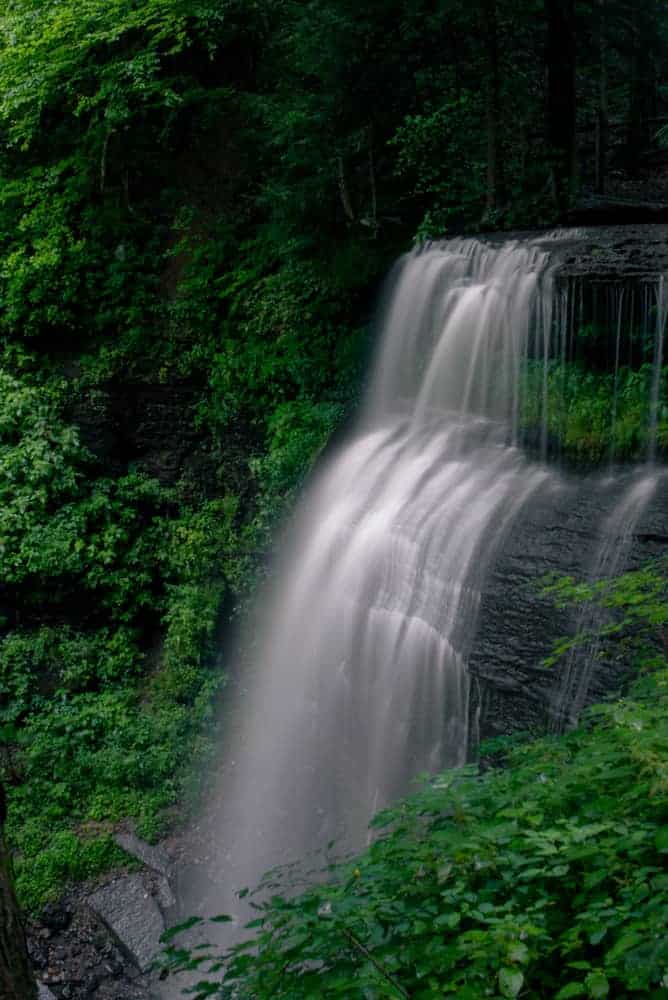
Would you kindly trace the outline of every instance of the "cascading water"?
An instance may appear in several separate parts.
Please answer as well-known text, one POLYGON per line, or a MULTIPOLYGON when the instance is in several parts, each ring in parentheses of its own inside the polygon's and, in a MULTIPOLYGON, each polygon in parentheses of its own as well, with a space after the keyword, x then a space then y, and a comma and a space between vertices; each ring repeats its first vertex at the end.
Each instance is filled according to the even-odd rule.
POLYGON ((546 353, 550 344, 552 276, 544 249, 511 243, 497 249, 469 240, 430 247, 406 256, 394 269, 381 315, 383 330, 378 359, 357 430, 321 470, 302 501, 270 594, 255 665, 244 672, 244 688, 237 705, 222 787, 218 871, 227 898, 216 898, 216 909, 235 913, 234 890, 256 883, 267 867, 296 860, 331 840, 354 848, 363 845, 372 813, 408 789, 416 774, 466 762, 469 741, 467 656, 474 635, 482 580, 506 531, 526 501, 552 476, 545 467, 528 462, 517 445, 522 374, 530 351, 546 353))
MULTIPOLYGON (((339 851, 364 845, 371 814, 407 790, 416 774, 464 763, 469 748, 469 681, 466 666, 476 627, 482 582, 509 529, 530 497, 553 489, 560 477, 545 464, 529 460, 520 448, 523 395, 539 368, 540 454, 548 453, 548 363, 572 355, 577 309, 582 322, 584 296, 574 283, 557 284, 550 260, 549 236, 538 241, 489 245, 470 239, 429 246, 404 257, 393 270, 380 314, 381 337, 378 355, 356 431, 320 468, 297 511, 256 623, 258 639, 243 644, 253 650, 226 721, 225 761, 215 799, 216 854, 206 866, 205 885, 192 882, 184 910, 247 916, 237 900, 238 889, 256 884, 267 869, 299 860, 333 840, 339 851)), ((604 539, 624 537, 653 489, 641 479, 611 517, 604 539)), ((575 682, 567 670, 562 689, 562 717, 569 696, 584 704, 587 680, 575 682)), ((620 366, 621 308, 633 309, 633 295, 617 295, 615 374, 620 366)), ((657 322, 657 357, 666 319, 661 292, 657 322)), ((607 571, 615 560, 601 555, 607 571)))

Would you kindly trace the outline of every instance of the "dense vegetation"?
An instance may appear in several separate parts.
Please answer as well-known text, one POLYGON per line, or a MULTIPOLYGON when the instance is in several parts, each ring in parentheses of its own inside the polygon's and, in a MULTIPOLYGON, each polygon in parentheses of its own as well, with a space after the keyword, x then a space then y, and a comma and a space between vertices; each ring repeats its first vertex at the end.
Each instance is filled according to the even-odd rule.
MULTIPOLYGON (((551 360, 546 366, 542 363, 532 363, 529 367, 522 404, 522 424, 526 431, 539 433, 544 421, 550 449, 571 461, 586 465, 615 460, 644 459, 648 456, 653 366, 649 361, 638 368, 622 367, 617 372, 595 371, 581 363, 551 360)), ((662 453, 668 450, 668 408, 662 405, 656 427, 657 446, 662 453)), ((668 384, 668 368, 663 371, 663 385, 668 384)))
MULTIPOLYGON (((222 626, 249 594, 276 524, 313 460, 356 403, 367 344, 366 325, 381 277, 392 258, 415 238, 488 228, 552 224, 566 217, 581 196, 646 198, 661 168, 668 19, 658 1, 555 0, 373 0, 362 7, 347 0, 7 0, 0 15, 0 681, 0 774, 9 796, 8 832, 23 904, 35 910, 68 881, 94 873, 119 858, 109 835, 118 820, 131 817, 143 835, 156 838, 198 792, 189 766, 210 744, 202 732, 225 678, 213 652, 222 626), (178 421, 169 416, 149 459, 139 437, 137 400, 145 388, 183 412, 178 421)), ((580 369, 564 376, 577 397, 559 434, 580 457, 606 457, 604 414, 609 405, 610 372, 586 394, 580 369)), ((616 455, 641 454, 647 404, 642 359, 624 374, 616 455)), ((478 785, 463 777, 462 794, 476 800, 478 785)))
MULTIPOLYGON (((377 839, 364 855, 331 870, 327 881, 299 897, 281 896, 281 873, 268 876, 269 899, 258 903, 258 940, 236 946, 222 961, 171 947, 171 962, 177 968, 198 968, 203 976, 197 999, 212 995, 240 998, 401 998, 558 997, 665 997, 668 986, 668 770, 668 668, 665 626, 668 616, 666 561, 591 587, 563 580, 551 588, 559 600, 601 603, 612 616, 600 637, 607 656, 631 655, 639 675, 628 697, 591 709, 579 728, 566 735, 527 742, 517 737, 498 740, 486 747, 488 767, 481 775, 476 765, 442 774, 418 794, 376 818, 377 839)), ((570 645, 590 638, 581 634, 570 645)))

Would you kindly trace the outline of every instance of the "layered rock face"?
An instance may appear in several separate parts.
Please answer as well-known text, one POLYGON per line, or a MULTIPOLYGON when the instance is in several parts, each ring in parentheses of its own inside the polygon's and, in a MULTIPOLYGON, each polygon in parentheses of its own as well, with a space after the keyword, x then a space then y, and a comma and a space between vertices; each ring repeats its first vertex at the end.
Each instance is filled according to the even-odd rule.
MULTIPOLYGON (((579 665, 572 657, 546 671, 541 665, 558 639, 574 635, 584 624, 573 610, 559 609, 542 591, 541 582, 547 575, 568 576, 583 581, 631 570, 668 551, 668 477, 663 474, 666 457, 660 442, 649 447, 648 463, 634 468, 611 465, 600 473, 564 468, 559 449, 548 440, 549 462, 562 467, 560 488, 535 498, 525 509, 522 519, 515 523, 483 587, 479 623, 470 658, 472 727, 471 753, 480 739, 521 731, 540 732, 546 727, 558 729, 574 721, 583 707, 619 690, 628 678, 626 664, 613 648, 595 662, 582 684, 576 675, 579 665)), ((509 238, 535 241, 549 253, 553 269, 556 315, 563 357, 581 358, 589 366, 613 372, 621 364, 654 364, 655 422, 660 408, 660 371, 666 360, 665 334, 668 270, 668 228, 667 224, 587 227, 545 234, 518 233, 486 236, 492 246, 509 238), (577 330, 587 327, 607 331, 594 347, 575 344, 577 330), (654 342, 648 355, 647 342, 654 342)), ((539 434, 526 436, 529 448, 537 451, 539 434)))
MULTIPOLYGON (((553 599, 544 593, 543 581, 550 576, 569 576, 582 582, 594 577, 601 552, 608 551, 616 573, 626 572, 668 552, 668 477, 660 469, 626 473, 613 480, 609 476, 569 477, 558 490, 538 498, 526 508, 523 519, 514 526, 483 588, 479 624, 469 663, 472 685, 472 715, 478 720, 472 731, 472 753, 477 741, 521 731, 537 733, 568 724, 569 705, 560 705, 567 718, 558 719, 560 702, 569 697, 567 686, 568 659, 548 669, 541 665, 559 639, 576 634, 579 624, 577 610, 557 608, 553 599), (644 474, 651 493, 615 534, 607 535, 605 528, 644 474)), ((608 656, 598 659, 587 679, 583 707, 620 690, 629 677, 628 665, 611 649, 608 656)))

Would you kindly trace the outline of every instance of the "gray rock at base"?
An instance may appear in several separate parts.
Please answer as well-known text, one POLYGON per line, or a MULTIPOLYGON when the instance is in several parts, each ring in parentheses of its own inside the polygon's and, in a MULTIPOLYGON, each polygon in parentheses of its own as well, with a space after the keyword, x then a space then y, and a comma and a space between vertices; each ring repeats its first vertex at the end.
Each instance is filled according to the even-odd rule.
POLYGON ((162 847, 150 845, 131 833, 116 833, 113 840, 127 853, 139 860, 148 867, 166 877, 172 867, 168 854, 162 847))
POLYGON ((143 972, 147 971, 161 950, 160 938, 165 929, 165 923, 161 910, 146 884, 141 874, 132 874, 111 882, 88 897, 87 901, 90 908, 111 931, 132 962, 143 972))
POLYGON ((176 905, 177 901, 170 884, 167 878, 163 876, 158 876, 154 882, 154 891, 155 897, 162 911, 171 911, 176 905))
POLYGON ((173 867, 170 857, 163 847, 151 845, 129 832, 122 832, 114 835, 115 842, 127 853, 141 862, 158 876, 151 880, 151 891, 163 912, 172 910, 176 905, 176 900, 170 884, 169 877, 173 867))
POLYGON ((57 1000, 47 985, 41 982, 38 982, 38 1000, 57 1000))

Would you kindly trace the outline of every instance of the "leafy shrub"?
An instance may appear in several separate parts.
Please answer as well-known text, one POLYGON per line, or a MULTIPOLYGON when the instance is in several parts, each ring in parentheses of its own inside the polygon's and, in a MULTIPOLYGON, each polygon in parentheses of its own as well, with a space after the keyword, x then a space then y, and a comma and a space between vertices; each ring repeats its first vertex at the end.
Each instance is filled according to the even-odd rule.
POLYGON ((428 196, 429 209, 420 225, 417 235, 419 239, 442 238, 453 220, 461 219, 462 214, 475 213, 479 208, 484 185, 485 159, 483 146, 472 150, 468 137, 471 121, 478 122, 482 114, 481 102, 474 93, 468 91, 440 105, 407 117, 397 131, 392 141, 398 152, 396 168, 399 176, 413 178, 418 193, 428 196))
POLYGON ((353 375, 346 362, 355 363, 355 342, 361 339, 361 330, 350 322, 350 290, 346 299, 331 276, 324 276, 315 265, 295 260, 267 274, 256 266, 238 267, 227 276, 223 293, 230 301, 230 317, 224 328, 224 335, 212 359, 210 371, 211 394, 204 417, 221 427, 243 414, 263 423, 279 404, 300 400, 304 403, 333 396, 344 386, 349 390, 353 375))
POLYGON ((32 855, 28 863, 19 857, 16 866, 16 884, 18 893, 27 909, 36 910, 47 901, 57 897, 64 884, 89 879, 115 866, 127 863, 128 859, 109 836, 90 836, 82 838, 67 830, 61 830, 41 844, 41 848, 32 855))
POLYGON ((290 873, 272 873, 255 922, 256 939, 232 948, 222 961, 171 947, 171 965, 200 969, 201 981, 194 995, 245 998, 369 997, 460 998, 535 996, 574 997, 664 996, 668 985, 668 777, 665 764, 668 753, 668 666, 662 634, 666 611, 666 568, 658 565, 605 585, 608 602, 624 619, 618 623, 647 667, 646 646, 655 647, 651 671, 642 673, 628 697, 591 709, 580 727, 566 735, 504 746, 504 767, 479 774, 476 765, 441 774, 421 792, 375 818, 376 840, 361 856, 334 867, 324 881, 297 897, 289 895, 290 873), (224 981, 205 978, 210 961, 212 974, 224 968, 224 981))
POLYGON ((282 520, 292 510, 299 488, 346 411, 343 403, 335 402, 316 403, 308 400, 298 400, 293 402, 279 404, 268 419, 267 443, 265 453, 250 460, 249 466, 256 488, 253 506, 239 532, 239 546, 234 559, 229 562, 230 583, 238 596, 247 599, 257 579, 258 568, 262 565, 262 557, 268 550, 282 520))
MULTIPOLYGON (((637 370, 623 368, 619 370, 616 383, 613 373, 595 372, 578 363, 564 363, 551 361, 547 368, 548 414, 544 414, 544 371, 542 363, 534 362, 529 365, 520 418, 525 428, 534 429, 541 426, 546 415, 546 429, 553 443, 559 446, 566 455, 578 461, 591 463, 613 458, 624 460, 645 458, 649 446, 650 388, 653 370, 649 364, 637 370)), ((657 430, 658 443, 663 448, 668 440, 668 413, 661 410, 657 430)), ((664 384, 668 378, 667 369, 663 376, 664 384)))
MULTIPOLYGON (((10 797, 8 835, 17 853, 20 889, 31 906, 57 892, 62 878, 90 868, 91 841, 76 838, 72 830, 89 819, 109 824, 131 815, 146 834, 156 835, 164 826, 166 810, 176 802, 188 758, 222 677, 210 662, 212 636, 226 588, 225 572, 234 537, 235 501, 222 500, 170 517, 164 512, 170 497, 147 477, 132 472, 115 480, 99 478, 74 429, 63 419, 64 388, 59 384, 28 384, 0 371, 0 493, 6 514, 0 532, 0 564, 3 576, 4 629, 0 637, 0 744, 10 797), (147 678, 147 640, 162 618, 166 632, 161 669, 147 678)), ((99 861, 113 855, 100 848, 99 861)))
POLYGON ((280 404, 268 418, 267 453, 250 464, 257 500, 243 520, 237 498, 228 496, 179 504, 177 490, 166 490, 136 471, 113 479, 102 477, 63 415, 68 393, 64 382, 19 379, 0 369, 0 494, 6 510, 0 533, 4 627, 0 638, 0 762, 10 787, 8 836, 17 856, 18 884, 25 905, 36 906, 62 889, 62 882, 92 869, 93 853, 101 865, 117 856, 75 832, 91 821, 107 829, 129 816, 146 837, 163 833, 176 801, 198 793, 192 775, 199 758, 208 754, 214 734, 202 735, 225 676, 214 652, 224 605, 247 594, 278 515, 292 503, 297 486, 341 416, 342 404, 301 401, 280 404))

